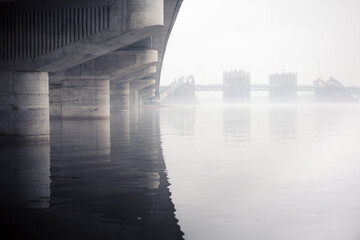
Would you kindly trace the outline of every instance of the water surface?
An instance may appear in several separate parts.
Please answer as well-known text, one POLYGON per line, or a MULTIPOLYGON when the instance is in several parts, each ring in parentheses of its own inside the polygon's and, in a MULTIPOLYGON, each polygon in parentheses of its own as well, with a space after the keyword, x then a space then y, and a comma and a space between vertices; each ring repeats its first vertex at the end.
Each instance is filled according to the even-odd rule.
POLYGON ((163 109, 160 116, 162 139, 165 159, 171 184, 170 188, 176 208, 176 214, 186 239, 228 239, 313 240, 327 240, 331 239, 354 240, 360 239, 360 133, 360 106, 343 104, 293 105, 256 104, 254 105, 206 105, 194 107, 183 107, 163 109))
POLYGON ((0 149, 1 161, 0 175, 1 197, 0 203, 1 217, 1 239, 183 239, 181 230, 174 215, 175 209, 170 197, 169 184, 162 152, 157 111, 146 111, 117 114, 113 114, 111 120, 87 121, 51 121, 51 144, 22 146, 4 146, 0 149))
POLYGON ((261 104, 245 105, 200 105, 194 106, 180 106, 149 108, 127 113, 113 114, 110 121, 51 121, 51 143, 39 145, 0 146, 0 201, 1 239, 36 239, 181 239, 196 240, 201 239, 304 240, 360 240, 360 106, 347 104, 317 105, 304 104, 288 105, 261 104))

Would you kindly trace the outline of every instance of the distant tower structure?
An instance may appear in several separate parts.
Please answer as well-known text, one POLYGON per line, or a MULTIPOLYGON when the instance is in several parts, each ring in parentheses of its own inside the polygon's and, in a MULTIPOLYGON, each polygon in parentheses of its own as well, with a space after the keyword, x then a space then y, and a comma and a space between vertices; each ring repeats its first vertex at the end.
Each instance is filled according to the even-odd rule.
POLYGON ((195 92, 195 81, 193 75, 191 75, 187 77, 184 76, 178 79, 177 79, 164 90, 164 98, 161 103, 170 104, 190 104, 195 103, 197 102, 197 98, 195 92))
POLYGON ((355 101, 355 99, 351 92, 351 90, 346 87, 341 83, 331 76, 328 81, 323 81, 322 79, 318 78, 318 79, 314 81, 314 92, 315 100, 318 101, 355 101))
POLYGON ((223 98, 225 102, 244 102, 249 101, 250 97, 250 73, 243 70, 238 70, 234 70, 224 71, 223 74, 223 98))
POLYGON ((269 86, 270 88, 269 92, 270 100, 275 101, 292 101, 296 100, 297 96, 297 73, 287 72, 288 73, 285 72, 281 73, 269 74, 269 86))

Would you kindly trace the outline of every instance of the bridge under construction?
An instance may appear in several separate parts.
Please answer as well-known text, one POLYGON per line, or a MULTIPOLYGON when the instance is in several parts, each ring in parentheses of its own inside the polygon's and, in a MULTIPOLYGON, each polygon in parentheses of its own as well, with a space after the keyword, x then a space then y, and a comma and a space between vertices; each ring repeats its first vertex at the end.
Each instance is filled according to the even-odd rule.
POLYGON ((223 98, 225 102, 246 102, 250 100, 251 96, 251 92, 255 91, 262 92, 268 92, 271 101, 280 101, 289 102, 296 101, 299 92, 306 92, 313 93, 316 100, 321 101, 359 101, 360 97, 360 87, 347 87, 333 77, 326 81, 319 79, 315 80, 312 85, 297 85, 297 74, 289 72, 270 74, 268 84, 251 84, 250 77, 250 73, 241 70, 223 71, 223 84, 214 84, 196 85, 193 75, 186 77, 182 77, 176 80, 168 86, 160 88, 160 102, 169 103, 181 103, 194 102, 196 98, 195 92, 204 91, 223 91, 223 98))

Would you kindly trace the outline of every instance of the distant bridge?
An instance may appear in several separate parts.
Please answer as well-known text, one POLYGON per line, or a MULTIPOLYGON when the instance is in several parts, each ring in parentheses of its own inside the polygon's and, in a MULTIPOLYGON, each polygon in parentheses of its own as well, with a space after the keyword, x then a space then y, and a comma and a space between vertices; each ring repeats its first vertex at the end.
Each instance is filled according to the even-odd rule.
MULTIPOLYGON (((195 87, 195 91, 224 91, 224 89, 232 86, 225 86, 222 84, 209 84, 207 85, 196 85, 195 87)), ((270 91, 270 90, 278 88, 278 86, 272 86, 264 84, 253 84, 251 85, 250 86, 250 91, 270 91)), ((312 85, 298 85, 297 87, 297 91, 300 92, 314 92, 316 87, 312 85)))
POLYGON ((360 87, 353 86, 347 87, 335 79, 331 77, 327 82, 320 79, 315 80, 313 85, 297 85, 296 82, 285 82, 285 85, 280 82, 271 82, 274 84, 250 84, 242 82, 246 84, 234 84, 232 85, 228 83, 222 84, 212 84, 196 85, 193 75, 179 78, 169 85, 165 87, 160 87, 159 98, 148 100, 151 102, 155 101, 162 102, 171 100, 173 102, 192 102, 195 98, 195 92, 200 91, 220 91, 224 93, 224 96, 229 95, 229 99, 237 99, 241 101, 250 97, 249 92, 253 91, 264 92, 269 92, 270 97, 278 97, 290 100, 296 98, 297 92, 306 92, 313 93, 320 99, 330 99, 344 101, 356 101, 360 100, 360 87))

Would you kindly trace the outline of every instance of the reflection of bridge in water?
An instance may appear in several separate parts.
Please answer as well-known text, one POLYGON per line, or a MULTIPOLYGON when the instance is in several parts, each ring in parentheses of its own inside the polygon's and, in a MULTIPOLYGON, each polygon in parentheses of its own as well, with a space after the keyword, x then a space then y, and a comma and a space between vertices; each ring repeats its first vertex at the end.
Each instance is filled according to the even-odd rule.
POLYGON ((169 182, 162 150, 159 120, 159 111, 143 111, 113 113, 111 120, 89 120, 83 121, 51 120, 51 144, 10 145, 0 149, 1 166, 0 171, 0 218, 1 224, 0 239, 34 239, 156 239, 183 239, 183 235, 175 215, 175 207, 170 196, 169 182))

